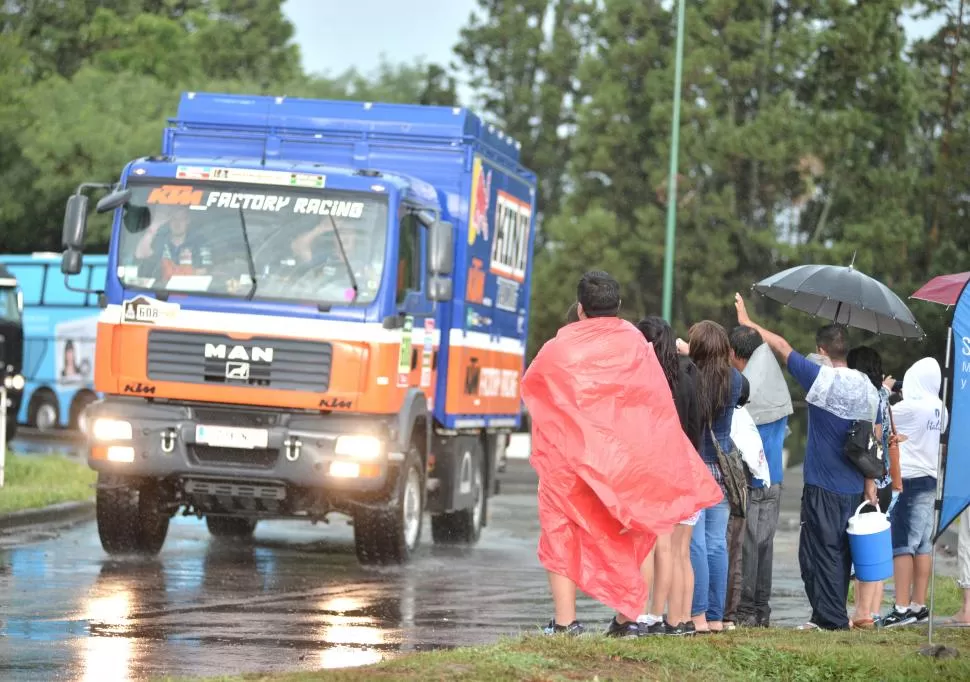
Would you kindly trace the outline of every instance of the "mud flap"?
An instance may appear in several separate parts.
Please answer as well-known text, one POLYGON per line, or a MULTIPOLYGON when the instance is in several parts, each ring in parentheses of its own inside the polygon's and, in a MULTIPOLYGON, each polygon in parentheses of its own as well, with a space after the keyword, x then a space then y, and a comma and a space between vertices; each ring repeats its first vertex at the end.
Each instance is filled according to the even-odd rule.
POLYGON ((475 494, 473 482, 475 467, 481 467, 483 455, 481 442, 476 436, 462 436, 446 437, 434 436, 432 451, 435 459, 434 467, 429 475, 435 482, 429 492, 427 510, 434 514, 472 508, 475 503, 475 494))

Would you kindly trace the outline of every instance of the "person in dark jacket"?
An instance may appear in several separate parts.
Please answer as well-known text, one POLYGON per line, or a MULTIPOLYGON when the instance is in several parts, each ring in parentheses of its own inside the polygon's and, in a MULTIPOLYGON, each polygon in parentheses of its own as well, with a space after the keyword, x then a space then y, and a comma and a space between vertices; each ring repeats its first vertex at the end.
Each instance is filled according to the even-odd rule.
MULTIPOLYGON (((652 605, 644 619, 645 631, 649 634, 681 635, 693 630, 690 613, 693 590, 693 572, 690 559, 691 534, 700 514, 696 514, 677 525, 671 535, 659 538, 654 551, 644 566, 644 576, 650 590, 652 605), (665 601, 668 606, 666 620, 662 617, 665 601)), ((678 356, 672 331, 666 321, 658 317, 648 317, 638 323, 638 328, 652 344, 671 390, 683 430, 698 452, 701 446, 703 434, 695 389, 696 368, 690 358, 678 356)))

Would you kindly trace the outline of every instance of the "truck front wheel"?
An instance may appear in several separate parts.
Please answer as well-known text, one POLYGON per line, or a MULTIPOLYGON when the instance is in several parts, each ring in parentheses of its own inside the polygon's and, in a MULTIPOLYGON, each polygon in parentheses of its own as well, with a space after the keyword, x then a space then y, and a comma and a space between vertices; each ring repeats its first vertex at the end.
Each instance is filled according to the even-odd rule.
POLYGON ((416 447, 412 446, 407 455, 401 469, 394 502, 389 509, 359 508, 354 515, 354 533, 356 553, 361 564, 369 565, 382 564, 401 564, 407 562, 420 544, 424 507, 424 471, 420 455, 416 447))
POLYGON ((480 538, 485 511, 486 493, 481 462, 477 462, 473 474, 474 504, 472 508, 431 516, 432 540, 437 544, 475 544, 480 538))
POLYGON ((110 554, 138 553, 157 554, 164 543, 169 525, 170 515, 162 509, 160 491, 154 482, 135 482, 120 476, 99 474, 96 498, 96 514, 99 536, 103 549, 110 554))

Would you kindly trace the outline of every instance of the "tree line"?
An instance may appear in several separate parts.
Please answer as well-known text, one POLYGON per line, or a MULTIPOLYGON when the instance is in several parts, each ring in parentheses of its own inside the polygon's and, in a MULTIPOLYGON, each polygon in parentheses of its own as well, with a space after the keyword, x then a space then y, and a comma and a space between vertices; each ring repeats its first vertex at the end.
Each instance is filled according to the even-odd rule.
MULTIPOLYGON (((677 332, 703 318, 731 324, 732 294, 785 267, 810 262, 850 264, 885 282, 904 298, 935 274, 970 270, 969 177, 962 165, 970 160, 970 82, 966 73, 969 3, 959 0, 691 0, 687 5, 677 197, 667 197, 676 20, 672 4, 639 0, 480 0, 457 40, 452 65, 387 63, 376 74, 305 74, 280 0, 36 0, 0 5, 0 251, 57 250, 64 199, 80 181, 115 177, 123 161, 158 148, 160 133, 182 90, 195 89, 452 105, 457 102, 456 78, 470 83, 473 108, 523 142, 523 162, 540 176, 531 353, 561 325, 578 274, 594 264, 613 273, 624 284, 624 310, 631 318, 660 311, 665 215, 669 200, 678 205, 674 314, 677 332), (905 17, 935 18, 940 29, 922 40, 907 40, 905 17)), ((921 354, 942 355, 946 313, 932 305, 912 304, 929 336, 923 344, 855 335, 879 349, 896 375, 921 354)), ((754 310, 803 349, 810 349, 817 320, 755 299, 754 310)))

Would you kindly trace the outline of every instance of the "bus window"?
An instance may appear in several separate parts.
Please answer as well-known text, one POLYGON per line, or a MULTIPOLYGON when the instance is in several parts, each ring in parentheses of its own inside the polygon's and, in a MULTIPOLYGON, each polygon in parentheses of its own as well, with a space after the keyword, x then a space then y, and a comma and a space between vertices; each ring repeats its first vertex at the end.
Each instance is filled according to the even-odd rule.
MULTIPOLYGON (((51 305, 85 306, 86 294, 82 292, 71 291, 65 286, 64 276, 60 271, 57 264, 48 266, 46 288, 42 304, 51 305)), ((87 289, 89 268, 85 268, 79 275, 72 276, 69 281, 72 288, 87 289)))
POLYGON ((24 305, 27 306, 39 305, 43 290, 45 266, 41 264, 17 264, 8 264, 8 270, 16 277, 19 286, 24 295, 24 305))

